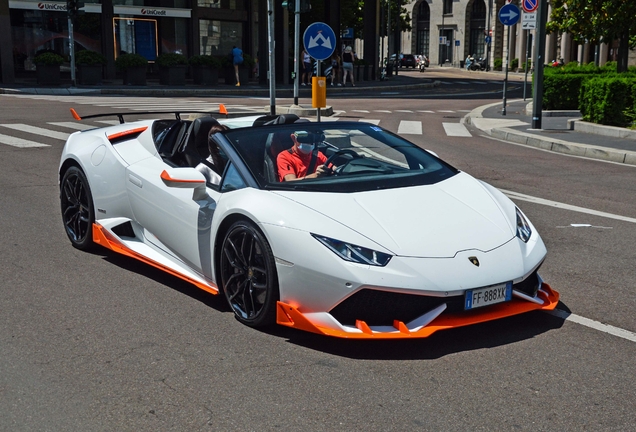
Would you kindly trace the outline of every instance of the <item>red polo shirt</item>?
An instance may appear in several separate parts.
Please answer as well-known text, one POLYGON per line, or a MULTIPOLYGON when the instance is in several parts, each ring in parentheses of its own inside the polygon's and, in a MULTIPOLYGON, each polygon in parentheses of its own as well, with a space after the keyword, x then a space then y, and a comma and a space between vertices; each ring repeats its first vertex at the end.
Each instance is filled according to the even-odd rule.
MULTIPOLYGON (((308 166, 311 160, 311 153, 307 154, 303 154, 296 151, 293 146, 291 149, 280 152, 277 158, 277 165, 279 181, 284 181, 284 177, 289 174, 293 174, 298 178, 304 177, 308 174, 307 171, 308 166)), ((325 163, 327 159, 325 155, 321 152, 317 153, 316 167, 325 163)))

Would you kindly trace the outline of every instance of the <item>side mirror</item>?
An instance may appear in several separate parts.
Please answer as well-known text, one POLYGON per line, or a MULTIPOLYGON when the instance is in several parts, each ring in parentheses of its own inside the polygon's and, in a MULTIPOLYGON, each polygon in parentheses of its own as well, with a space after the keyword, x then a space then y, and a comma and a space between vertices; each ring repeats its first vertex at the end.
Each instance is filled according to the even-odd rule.
POLYGON ((194 189, 193 194, 193 200, 199 200, 207 198, 206 181, 202 173, 193 168, 186 167, 188 168, 170 168, 162 171, 160 176, 166 186, 174 188, 189 188, 194 189))

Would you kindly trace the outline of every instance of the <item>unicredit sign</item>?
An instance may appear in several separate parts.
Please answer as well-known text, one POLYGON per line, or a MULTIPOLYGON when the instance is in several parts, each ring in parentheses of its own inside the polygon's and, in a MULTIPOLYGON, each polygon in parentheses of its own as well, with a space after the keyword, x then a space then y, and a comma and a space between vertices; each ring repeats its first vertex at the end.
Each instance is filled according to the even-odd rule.
POLYGON ((142 15, 161 16, 166 16, 167 14, 166 10, 150 9, 141 9, 141 11, 142 15))
POLYGON ((38 9, 43 10, 45 10, 66 11, 67 9, 66 4, 62 3, 38 3, 38 9))

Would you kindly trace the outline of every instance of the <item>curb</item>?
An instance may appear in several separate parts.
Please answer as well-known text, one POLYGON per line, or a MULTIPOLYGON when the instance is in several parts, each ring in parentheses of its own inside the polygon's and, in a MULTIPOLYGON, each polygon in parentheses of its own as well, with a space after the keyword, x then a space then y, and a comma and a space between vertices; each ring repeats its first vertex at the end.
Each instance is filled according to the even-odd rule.
MULTIPOLYGON (((553 138, 546 138, 536 134, 521 132, 514 129, 503 127, 495 127, 491 129, 479 129, 490 136, 506 141, 538 148, 552 152, 595 159, 608 161, 636 166, 636 152, 625 150, 621 150, 570 142, 553 138)), ((494 106, 501 105, 502 101, 495 103, 475 108, 462 119, 462 123, 473 124, 472 118, 483 118, 483 112, 487 109, 494 106)))

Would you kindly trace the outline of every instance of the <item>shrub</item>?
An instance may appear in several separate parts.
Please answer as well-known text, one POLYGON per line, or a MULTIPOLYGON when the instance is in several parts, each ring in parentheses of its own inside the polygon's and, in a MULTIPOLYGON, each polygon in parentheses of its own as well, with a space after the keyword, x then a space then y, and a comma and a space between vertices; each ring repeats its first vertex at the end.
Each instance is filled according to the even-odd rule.
POLYGON ((590 77, 582 74, 544 74, 543 90, 544 88, 542 105, 543 109, 552 110, 574 110, 579 108, 579 95, 582 83, 590 77))
POLYGON ((495 58, 493 64, 494 66, 494 70, 502 70, 502 65, 503 63, 501 58, 495 58))
POLYGON ((87 50, 83 50, 76 53, 75 61, 77 64, 90 65, 101 65, 106 64, 106 60, 104 56, 98 52, 87 50))
POLYGON ((511 60, 510 67, 512 70, 516 70, 517 69, 519 64, 519 59, 517 58, 515 58, 511 60))
POLYGON ((214 69, 218 69, 221 63, 219 59, 210 55, 195 55, 190 58, 188 62, 189 66, 209 66, 214 69))
POLYGON ((622 126, 626 126, 634 121, 634 99, 636 96, 636 79, 623 77, 613 76, 605 77, 601 76, 587 80, 581 88, 580 107, 584 120, 607 125, 622 126))
POLYGON ((139 54, 130 54, 122 54, 118 56, 115 62, 116 68, 120 70, 124 70, 133 67, 146 66, 148 62, 146 58, 139 54))
POLYGON ((246 67, 251 70, 254 66, 255 65, 255 61, 253 57, 247 54, 244 54, 243 57, 244 60, 243 61, 242 66, 246 67))
POLYGON ((176 53, 166 53, 158 56, 156 60, 156 64, 161 67, 166 67, 182 65, 187 65, 188 63, 187 59, 184 55, 176 53))
MULTIPOLYGON (((528 69, 531 69, 532 65, 532 63, 531 59, 528 59, 527 61, 528 69)), ((521 67, 524 71, 526 68, 526 62, 523 62, 521 66, 521 67)))
POLYGON ((34 58, 33 62, 38 65, 42 65, 59 66, 64 62, 64 58, 57 54, 49 52, 45 52, 38 55, 34 58))

